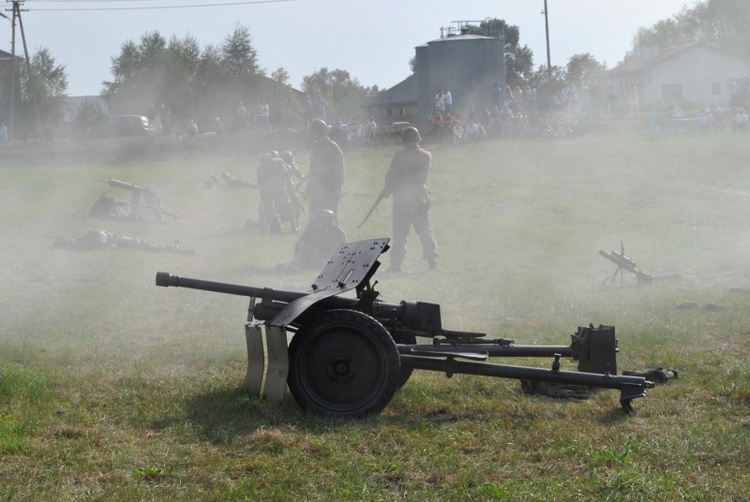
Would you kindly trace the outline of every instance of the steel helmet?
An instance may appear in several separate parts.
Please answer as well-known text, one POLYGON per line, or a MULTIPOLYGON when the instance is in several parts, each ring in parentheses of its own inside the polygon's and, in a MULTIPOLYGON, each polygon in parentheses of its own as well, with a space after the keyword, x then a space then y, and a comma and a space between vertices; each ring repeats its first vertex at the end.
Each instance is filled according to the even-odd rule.
POLYGON ((416 127, 411 126, 404 129, 401 136, 401 142, 405 144, 416 143, 420 142, 422 139, 420 133, 416 127))
POLYGON ((281 153, 281 159, 285 162, 290 165, 294 163, 294 159, 293 155, 291 151, 285 151, 281 153))
POLYGON ((326 122, 320 119, 315 119, 310 125, 310 131, 316 134, 327 134, 328 128, 326 122))
POLYGON ((268 155, 272 158, 279 158, 279 152, 275 150, 270 150, 268 153, 268 155))
POLYGON ((336 218, 335 214, 332 210, 326 209, 320 209, 313 215, 312 221, 316 226, 320 227, 335 226, 336 222, 336 218))

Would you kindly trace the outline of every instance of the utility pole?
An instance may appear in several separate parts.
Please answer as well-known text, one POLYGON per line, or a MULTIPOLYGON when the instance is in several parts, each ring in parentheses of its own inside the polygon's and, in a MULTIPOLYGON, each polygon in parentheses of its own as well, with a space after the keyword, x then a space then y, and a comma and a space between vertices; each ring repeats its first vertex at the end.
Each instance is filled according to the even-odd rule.
MULTIPOLYGON (((11 57, 11 72, 9 120, 9 137, 15 136, 15 129, 14 125, 15 117, 16 71, 16 23, 18 23, 20 30, 24 53, 27 75, 32 79, 30 61, 21 14, 21 6, 25 0, 12 0, 12 18, 11 22, 12 26, 11 57)), ((32 91, 31 95, 32 107, 34 111, 38 132, 42 138, 44 135, 39 107, 35 97, 32 91)))
POLYGON ((545 17, 546 46, 547 58, 547 69, 548 83, 551 84, 552 82, 551 66, 550 45, 548 15, 547 0, 544 0, 544 8, 543 12, 545 17))

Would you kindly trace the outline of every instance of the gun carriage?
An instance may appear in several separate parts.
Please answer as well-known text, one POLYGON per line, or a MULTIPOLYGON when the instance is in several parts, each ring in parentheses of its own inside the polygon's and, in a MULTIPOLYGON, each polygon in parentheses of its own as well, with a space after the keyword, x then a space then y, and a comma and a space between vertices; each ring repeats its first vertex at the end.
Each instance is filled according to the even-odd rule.
POLYGON ((120 201, 109 195, 105 194, 100 195, 89 210, 89 216, 99 218, 109 218, 118 220, 141 221, 147 221, 157 223, 163 223, 165 215, 173 219, 178 218, 173 214, 168 212, 163 209, 155 192, 137 185, 112 178, 100 181, 114 188, 121 188, 127 190, 132 194, 129 202, 120 201))
POLYGON ((616 389, 620 391, 620 402, 625 412, 632 413, 631 401, 655 385, 641 376, 617 375, 617 349, 614 326, 579 327, 568 345, 519 345, 509 338, 488 339, 484 333, 446 330, 442 325, 439 304, 405 300, 396 304, 384 302, 371 281, 380 264, 378 257, 388 249, 388 237, 340 245, 308 292, 287 291, 194 279, 157 271, 156 286, 188 288, 249 297, 248 320, 245 326, 248 360, 245 385, 251 393, 271 402, 281 402, 287 385, 296 402, 305 409, 327 416, 355 417, 378 413, 389 403, 395 393, 409 378, 413 370, 443 371, 448 377, 459 373, 616 389), (486 362, 493 357, 548 357, 552 360, 551 369, 486 362), (560 370, 560 358, 571 358, 578 362, 578 371, 560 370), (429 343, 416 344, 417 337, 429 339, 429 343), (355 298, 340 295, 353 290, 355 298))

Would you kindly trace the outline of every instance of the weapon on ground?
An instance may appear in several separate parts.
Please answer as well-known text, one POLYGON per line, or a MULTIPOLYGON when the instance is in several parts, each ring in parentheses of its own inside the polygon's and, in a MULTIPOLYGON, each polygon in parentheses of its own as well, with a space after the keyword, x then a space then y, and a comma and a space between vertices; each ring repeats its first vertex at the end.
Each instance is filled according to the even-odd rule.
POLYGON ((131 201, 130 205, 134 208, 145 206, 153 212, 159 213, 158 221, 161 221, 161 214, 166 215, 174 219, 178 219, 176 215, 163 210, 158 197, 153 191, 135 184, 112 178, 101 181, 112 187, 121 188, 131 191, 131 201))
POLYGON ((292 178, 291 174, 287 174, 287 179, 285 185, 286 190, 293 205, 295 213, 297 219, 303 214, 305 214, 305 210, 303 205, 299 199, 297 193, 297 189, 292 178))
POLYGON ((604 285, 608 286, 616 284, 618 275, 619 274, 620 285, 622 286, 622 280, 623 270, 633 273, 636 276, 638 284, 649 284, 653 282, 653 276, 645 273, 638 269, 636 262, 624 255, 624 246, 621 240, 621 249, 619 253, 616 251, 612 251, 608 253, 602 250, 599 251, 599 254, 617 265, 618 267, 614 273, 604 281, 604 285))
POLYGON ((121 188, 128 190, 132 192, 132 203, 141 203, 151 205, 159 206, 159 200, 155 193, 152 191, 135 184, 129 183, 113 178, 109 178, 101 181, 112 187, 121 188))
POLYGON ((485 333, 446 330, 442 326, 439 304, 404 300, 394 305, 382 301, 371 280, 380 265, 379 256, 388 249, 388 237, 339 245, 309 291, 301 292, 224 283, 181 277, 162 272, 156 273, 156 286, 182 287, 249 297, 248 321, 245 326, 248 362, 245 386, 253 394, 271 402, 281 402, 287 385, 296 402, 305 409, 327 416, 354 417, 379 413, 415 370, 443 371, 448 377, 460 373, 613 389, 620 390, 620 403, 627 413, 632 413, 631 400, 643 396, 654 384, 643 377, 617 375, 615 330, 612 326, 579 327, 567 346, 519 345, 509 338, 485 339, 485 333), (553 361, 550 369, 485 362, 490 357, 551 357, 553 361), (565 371, 560 368, 562 356, 578 361, 578 371, 565 371), (416 337, 431 338, 430 344, 416 344, 416 337), (356 298, 338 296, 350 290, 356 291, 356 298))
POLYGON ((358 228, 361 228, 377 208, 381 201, 386 197, 383 192, 381 192, 370 208, 368 212, 358 226, 358 228))

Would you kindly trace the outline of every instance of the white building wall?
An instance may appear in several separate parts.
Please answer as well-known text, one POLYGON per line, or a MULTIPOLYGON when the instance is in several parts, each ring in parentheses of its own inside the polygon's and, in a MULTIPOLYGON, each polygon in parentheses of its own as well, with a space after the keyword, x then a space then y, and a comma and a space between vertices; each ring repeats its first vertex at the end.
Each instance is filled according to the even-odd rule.
POLYGON ((739 77, 750 74, 750 65, 739 60, 729 57, 707 47, 698 46, 666 59, 653 63, 644 75, 644 87, 643 92, 645 100, 663 97, 664 86, 678 84, 682 86, 682 99, 688 101, 700 104, 707 104, 716 99, 718 106, 728 106, 729 100, 727 81, 733 74, 739 77), (714 84, 718 84, 718 93, 715 93, 714 84))

